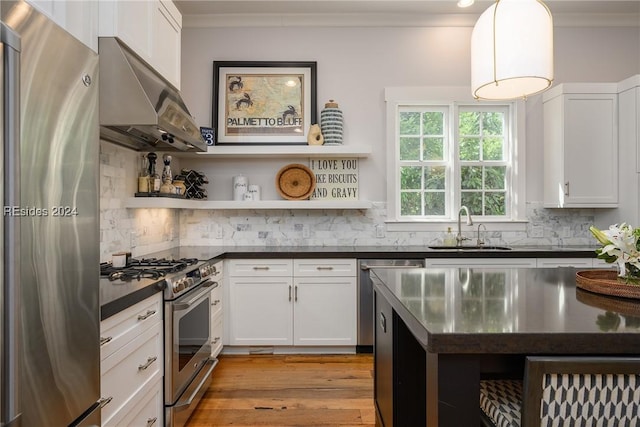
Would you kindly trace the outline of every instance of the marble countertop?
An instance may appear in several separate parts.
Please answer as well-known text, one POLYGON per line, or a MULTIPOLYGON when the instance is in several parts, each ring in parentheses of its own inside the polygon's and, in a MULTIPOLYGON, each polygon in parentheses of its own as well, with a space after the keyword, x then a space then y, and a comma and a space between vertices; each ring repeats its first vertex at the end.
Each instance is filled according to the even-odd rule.
MULTIPOLYGON (((439 250, 421 246, 309 246, 305 247, 289 246, 266 247, 261 246, 208 247, 204 246, 183 246, 151 253, 135 258, 196 258, 202 260, 218 260, 240 258, 279 258, 283 257, 294 258, 329 257, 340 258, 385 259, 401 258, 406 259, 470 257, 496 257, 511 258, 534 257, 595 257, 595 247, 583 247, 525 246, 515 246, 510 250, 473 250, 449 249, 439 250)), ((111 281, 105 278, 100 278, 101 319, 104 319, 164 289, 164 281, 151 279, 134 280, 129 282, 111 281)))
POLYGON ((371 274, 375 284, 375 290, 387 299, 424 348, 435 353, 521 353, 530 354, 567 352, 592 353, 640 352, 640 300, 610 297, 585 291, 576 287, 574 268, 525 269, 491 268, 458 268, 385 270, 372 268, 371 274))

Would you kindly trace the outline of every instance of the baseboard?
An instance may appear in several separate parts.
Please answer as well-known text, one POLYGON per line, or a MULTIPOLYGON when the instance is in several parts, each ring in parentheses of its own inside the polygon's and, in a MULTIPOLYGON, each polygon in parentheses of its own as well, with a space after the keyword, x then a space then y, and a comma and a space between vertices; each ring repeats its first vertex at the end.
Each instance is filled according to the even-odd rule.
POLYGON ((229 346, 227 345, 223 347, 221 354, 226 355, 248 355, 253 354, 257 355, 272 354, 276 355, 281 354, 285 355, 290 354, 356 354, 356 346, 291 346, 229 346))

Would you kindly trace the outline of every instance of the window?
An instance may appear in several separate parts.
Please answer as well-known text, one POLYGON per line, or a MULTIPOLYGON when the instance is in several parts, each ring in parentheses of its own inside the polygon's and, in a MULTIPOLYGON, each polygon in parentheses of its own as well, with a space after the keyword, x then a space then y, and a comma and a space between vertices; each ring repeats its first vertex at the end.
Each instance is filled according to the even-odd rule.
POLYGON ((433 221, 438 222, 455 220, 460 206, 466 205, 474 218, 480 217, 484 221, 512 221, 523 217, 523 203, 524 193, 523 172, 524 161, 516 155, 522 152, 522 129, 518 131, 520 102, 494 103, 467 101, 468 95, 462 97, 463 101, 456 100, 413 99, 407 101, 390 99, 390 93, 398 95, 398 89, 391 91, 387 89, 387 110, 389 147, 393 150, 388 157, 390 182, 388 192, 390 220, 415 222, 433 221))

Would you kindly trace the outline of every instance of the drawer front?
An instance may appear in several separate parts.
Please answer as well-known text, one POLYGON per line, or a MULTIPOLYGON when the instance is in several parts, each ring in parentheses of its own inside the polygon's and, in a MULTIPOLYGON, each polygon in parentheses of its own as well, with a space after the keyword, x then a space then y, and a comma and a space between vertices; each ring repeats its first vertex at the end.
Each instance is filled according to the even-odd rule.
POLYGON ((211 292, 211 316, 212 318, 216 316, 221 313, 222 309, 222 298, 223 294, 222 287, 222 281, 218 281, 218 286, 214 288, 211 292))
POLYGON ((294 259, 294 276, 299 277, 332 277, 356 276, 356 259, 294 259))
POLYGON ((231 276, 247 276, 256 277, 279 276, 291 276, 293 271, 293 263, 291 259, 270 259, 266 260, 254 259, 248 259, 244 260, 231 260, 228 273, 231 276))
POLYGON ((221 352, 223 345, 223 316, 221 312, 218 315, 213 317, 211 323, 211 337, 212 341, 211 344, 212 349, 211 356, 215 357, 221 352))
POLYGON ((593 268, 593 262, 591 258, 537 258, 537 268, 550 268, 565 267, 588 268, 593 268))
POLYGON ((162 390, 162 382, 160 377, 148 389, 140 393, 139 401, 122 418, 118 417, 119 419, 118 425, 125 426, 154 427, 162 427, 162 423, 164 410, 164 406, 162 390))
POLYGON ((160 323, 146 331, 102 361, 101 366, 101 395, 106 398, 111 397, 112 401, 102 409, 103 425, 114 425, 119 423, 115 420, 126 413, 128 408, 136 404, 135 400, 137 393, 163 376, 162 331, 160 323))
POLYGON ((149 328, 161 323, 162 313, 162 293, 158 294, 144 300, 101 322, 100 328, 101 332, 101 342, 104 341, 101 345, 101 360, 103 360, 125 345, 140 333, 149 328))

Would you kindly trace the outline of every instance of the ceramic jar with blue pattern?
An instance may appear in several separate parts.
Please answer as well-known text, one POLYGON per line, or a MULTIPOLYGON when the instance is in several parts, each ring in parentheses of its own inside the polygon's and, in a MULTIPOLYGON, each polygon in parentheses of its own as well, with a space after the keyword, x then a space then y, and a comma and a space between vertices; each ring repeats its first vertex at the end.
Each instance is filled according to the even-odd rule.
POLYGON ((320 120, 321 130, 324 140, 324 145, 341 145, 343 142, 343 116, 342 111, 338 108, 338 104, 333 100, 329 100, 329 102, 325 104, 325 108, 321 111, 320 120))

